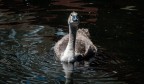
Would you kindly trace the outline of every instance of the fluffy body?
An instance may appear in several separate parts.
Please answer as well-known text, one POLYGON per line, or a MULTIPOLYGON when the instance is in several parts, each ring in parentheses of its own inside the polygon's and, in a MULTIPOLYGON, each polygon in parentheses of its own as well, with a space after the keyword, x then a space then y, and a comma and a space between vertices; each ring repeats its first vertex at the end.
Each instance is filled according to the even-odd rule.
POLYGON ((73 52, 69 51, 71 50, 67 51, 66 50, 66 48, 68 44, 69 38, 69 34, 66 35, 55 44, 54 49, 56 55, 59 60, 60 58, 60 61, 69 62, 69 60, 78 61, 82 59, 83 60, 87 60, 87 61, 94 56, 95 56, 96 52, 97 52, 97 48, 96 47, 92 42, 89 37, 90 37, 90 35, 88 29, 78 29, 76 34, 75 49, 74 54, 70 54, 73 52), (63 53, 66 51, 66 52, 68 53, 63 53), (73 56, 70 55, 74 55, 74 59, 73 56), (64 55, 65 54, 67 55, 64 55))

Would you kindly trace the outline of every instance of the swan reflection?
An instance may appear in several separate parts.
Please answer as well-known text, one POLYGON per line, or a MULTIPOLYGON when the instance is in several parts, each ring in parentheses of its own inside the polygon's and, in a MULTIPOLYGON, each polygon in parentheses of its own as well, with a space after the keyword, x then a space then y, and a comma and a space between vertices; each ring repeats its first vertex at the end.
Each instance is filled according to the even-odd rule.
POLYGON ((62 65, 65 75, 66 80, 65 83, 66 84, 73 84, 73 79, 74 67, 72 63, 65 63, 67 62, 64 63, 63 61, 62 65))

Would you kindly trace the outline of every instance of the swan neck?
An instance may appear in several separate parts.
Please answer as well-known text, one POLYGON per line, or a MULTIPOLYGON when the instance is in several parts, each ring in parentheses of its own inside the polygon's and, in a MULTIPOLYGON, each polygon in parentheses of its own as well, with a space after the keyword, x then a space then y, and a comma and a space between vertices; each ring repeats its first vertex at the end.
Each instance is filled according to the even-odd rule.
POLYGON ((75 46, 76 34, 77 26, 73 26, 69 25, 69 37, 67 46, 65 50, 62 58, 61 57, 61 61, 63 61, 74 62, 75 60, 74 55, 75 57, 75 46))
POLYGON ((69 25, 69 40, 68 45, 71 49, 71 50, 75 51, 75 46, 76 34, 77 26, 73 26, 69 25))

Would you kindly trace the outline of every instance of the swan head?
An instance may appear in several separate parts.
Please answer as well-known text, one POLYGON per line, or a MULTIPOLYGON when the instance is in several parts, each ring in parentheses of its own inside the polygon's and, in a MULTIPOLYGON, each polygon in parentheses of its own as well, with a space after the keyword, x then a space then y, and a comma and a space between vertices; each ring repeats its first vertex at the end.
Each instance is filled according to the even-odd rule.
POLYGON ((78 26, 79 25, 79 21, 78 14, 77 12, 74 12, 70 13, 68 20, 68 24, 72 26, 73 25, 74 26, 78 26))

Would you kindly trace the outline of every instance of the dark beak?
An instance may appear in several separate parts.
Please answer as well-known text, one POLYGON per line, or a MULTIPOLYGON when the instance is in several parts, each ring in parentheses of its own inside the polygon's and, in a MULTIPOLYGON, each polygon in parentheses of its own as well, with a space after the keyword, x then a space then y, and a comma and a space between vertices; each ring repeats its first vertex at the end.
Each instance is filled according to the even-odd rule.
POLYGON ((78 21, 78 17, 77 16, 73 16, 73 21, 76 22, 78 21))

